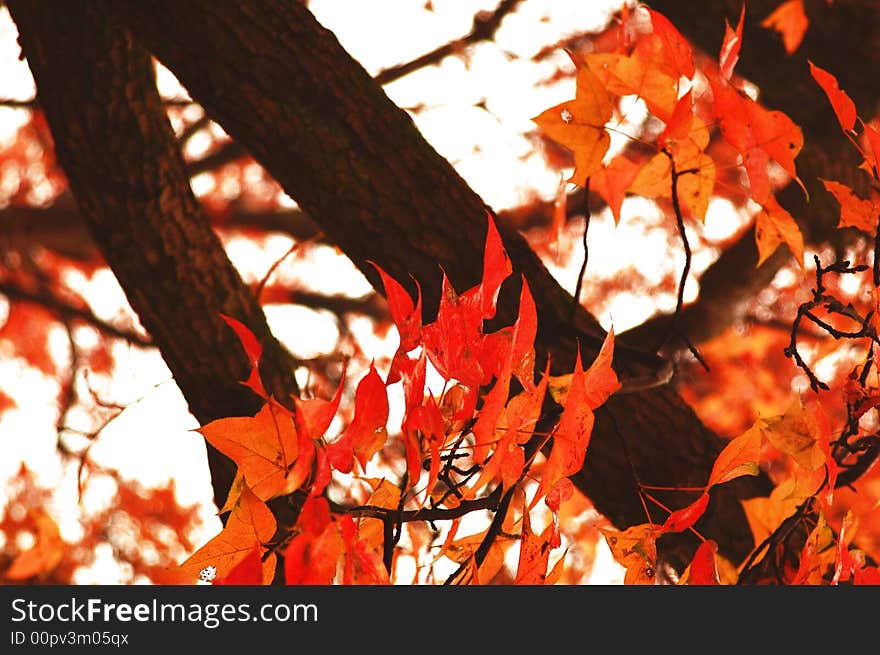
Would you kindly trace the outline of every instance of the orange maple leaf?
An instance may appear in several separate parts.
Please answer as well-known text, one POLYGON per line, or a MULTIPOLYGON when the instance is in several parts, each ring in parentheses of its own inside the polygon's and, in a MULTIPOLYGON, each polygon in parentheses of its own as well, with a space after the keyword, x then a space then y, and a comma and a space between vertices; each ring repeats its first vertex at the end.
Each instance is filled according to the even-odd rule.
POLYGON ((578 61, 572 56, 577 68, 575 99, 551 107, 532 119, 548 136, 573 152, 575 161, 575 168, 569 181, 580 186, 584 186, 588 178, 601 167, 602 160, 610 145, 610 138, 604 126, 612 118, 613 108, 607 92, 601 81, 586 63, 578 61))
MULTIPOLYGON (((234 505, 225 527, 214 537, 194 553, 178 567, 179 572, 194 583, 202 571, 212 567, 211 571, 216 577, 224 578, 230 574, 236 566, 255 549, 260 549, 272 539, 276 529, 276 521, 271 511, 245 484, 238 499, 234 505)), ((273 579, 276 558, 273 552, 262 563, 263 583, 266 584, 273 579)))
POLYGON ((539 536, 532 531, 529 511, 524 511, 522 517, 522 526, 518 564, 514 583, 524 585, 545 584, 550 552, 552 548, 551 543, 555 526, 550 522, 539 536))
POLYGON ((583 61, 590 66, 607 91, 619 96, 634 95, 642 99, 651 113, 666 122, 673 112, 678 96, 680 72, 666 59, 666 47, 662 37, 654 32, 640 39, 632 53, 628 55, 617 53, 590 53, 583 56, 583 61))
POLYGON ((648 8, 651 19, 653 31, 660 39, 663 44, 666 56, 679 74, 689 79, 693 79, 695 72, 695 66, 693 54, 690 44, 664 15, 655 10, 648 8))
POLYGON ((792 255, 799 265, 802 271, 805 271, 804 250, 803 237, 797 224, 792 216, 783 208, 779 205, 774 196, 770 195, 756 216, 755 231, 755 239, 759 254, 757 266, 759 266, 783 243, 788 247, 792 255))
POLYGON ((803 0, 788 0, 780 5, 760 23, 762 27, 774 30, 781 35, 784 48, 789 55, 795 52, 801 43, 809 25, 809 20, 804 9, 803 0))
POLYGON ((615 560, 626 569, 624 584, 634 584, 651 585, 655 584, 656 566, 656 541, 658 534, 657 527, 651 524, 639 524, 622 531, 617 531, 600 527, 600 531, 605 538, 615 560))
POLYGON ((711 487, 731 480, 744 475, 757 475, 759 471, 759 463, 763 441, 762 424, 760 420, 744 433, 731 440, 717 456, 709 477, 707 486, 711 487))
POLYGON ((873 235, 877 229, 878 217, 880 213, 880 192, 873 188, 870 189, 870 197, 866 199, 861 198, 849 187, 841 183, 819 178, 826 190, 833 194, 841 207, 838 227, 853 227, 873 235))
POLYGON ((238 464, 239 472, 246 484, 260 499, 265 500, 294 491, 295 487, 288 475, 299 453, 299 444, 295 427, 290 412, 271 398, 253 417, 233 417, 218 419, 196 430, 211 444, 238 464))

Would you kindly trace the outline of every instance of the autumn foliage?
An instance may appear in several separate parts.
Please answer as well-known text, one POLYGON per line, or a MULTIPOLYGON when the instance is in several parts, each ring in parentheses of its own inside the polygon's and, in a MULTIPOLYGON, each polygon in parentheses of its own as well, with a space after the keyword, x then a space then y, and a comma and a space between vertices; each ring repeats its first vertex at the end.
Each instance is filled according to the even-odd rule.
MULTIPOLYGON (((644 523, 616 528, 597 514, 570 480, 589 457, 596 412, 614 394, 627 392, 626 379, 615 367, 616 329, 609 328, 597 356, 585 361, 579 351, 570 371, 551 375, 551 361, 535 346, 540 326, 533 290, 513 266, 500 236, 497 215, 487 211, 481 281, 469 289, 455 289, 445 273, 436 316, 424 319, 421 289, 375 265, 396 346, 390 359, 359 351, 361 364, 343 358, 335 375, 309 377, 290 398, 269 394, 261 376, 262 346, 242 321, 223 315, 251 363, 243 384, 260 400, 258 412, 209 421, 193 431, 235 463, 235 479, 219 512, 223 528, 203 545, 188 542, 195 514, 173 501, 173 489, 142 490, 120 479, 115 505, 83 520, 76 548, 63 543, 56 520, 42 508, 47 494, 24 468, 16 479, 0 528, 5 537, 0 555, 0 579, 13 583, 69 582, 75 568, 89 563, 106 521, 127 521, 133 536, 114 547, 137 573, 157 584, 570 584, 581 580, 597 547, 606 547, 624 571, 624 584, 875 584, 880 582, 877 467, 880 384, 875 357, 880 269, 874 258, 880 203, 880 133, 868 117, 861 117, 833 74, 810 62, 811 81, 822 88, 870 183, 858 191, 837 180, 821 180, 840 205, 839 228, 856 230, 864 238, 847 259, 811 251, 796 220, 776 196, 789 183, 806 191, 796 163, 805 143, 801 128, 782 112, 766 108, 737 74, 746 5, 737 23, 717 26, 725 34, 719 53, 694 53, 689 42, 662 13, 646 7, 628 8, 608 30, 600 48, 567 48, 573 96, 532 118, 551 162, 566 170, 552 223, 535 240, 535 250, 547 254, 563 232, 566 197, 577 187, 602 198, 617 225, 627 220, 621 208, 629 197, 649 198, 664 210, 687 258, 672 282, 676 317, 683 311, 692 255, 687 232, 704 225, 712 198, 729 194, 750 209, 759 267, 780 249, 789 251, 787 275, 775 288, 774 319, 695 345, 672 322, 666 342, 684 340, 690 355, 678 364, 682 393, 708 426, 727 438, 706 479, 696 486, 662 487, 633 474, 645 515, 644 523), (771 494, 742 501, 756 547, 743 562, 730 562, 698 527, 719 488, 763 473, 774 485, 771 494), (692 532, 700 542, 683 572, 664 571, 657 549, 665 534, 692 532), (517 318, 499 327, 495 318, 501 289, 518 289, 517 318), (635 99, 643 103, 648 116, 637 131, 626 125, 620 107, 635 99), (688 499, 671 507, 660 496, 672 488, 688 499), (277 505, 287 506, 292 523, 279 523, 277 505), (634 147, 611 147, 615 133, 634 147)), ((18 355, 51 376, 58 373, 46 354, 46 310, 34 298, 11 306, 0 338, 11 338, 18 355)), ((785 2, 761 24, 780 33, 787 52, 795 52, 809 26, 800 0, 785 2)), ((36 276, 3 265, 3 281, 33 287, 36 276)), ((97 346, 86 355, 100 373, 104 354, 97 346)), ((109 421, 122 410, 95 403, 109 421)), ((0 409, 12 402, 0 391, 0 409)))

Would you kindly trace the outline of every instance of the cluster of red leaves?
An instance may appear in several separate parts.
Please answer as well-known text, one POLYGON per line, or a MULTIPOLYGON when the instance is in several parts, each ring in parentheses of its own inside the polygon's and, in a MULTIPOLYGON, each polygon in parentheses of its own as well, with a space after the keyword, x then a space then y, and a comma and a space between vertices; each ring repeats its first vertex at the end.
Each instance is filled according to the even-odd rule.
MULTIPOLYGON (((546 577, 550 547, 561 543, 556 520, 539 535, 532 534, 529 513, 542 498, 555 515, 572 490, 567 477, 581 468, 589 443, 595 409, 620 387, 612 367, 614 333, 610 333, 597 359, 585 371, 579 357, 571 374, 553 378, 546 373, 536 377, 534 347, 537 330, 537 311, 527 283, 522 281, 518 318, 513 324, 487 334, 483 323, 495 316, 499 288, 513 271, 491 215, 486 234, 482 282, 459 295, 445 277, 436 320, 422 325, 420 294, 414 301, 401 284, 378 267, 400 342, 385 380, 373 365, 355 386, 353 418, 335 439, 326 434, 339 408, 344 384, 340 383, 333 400, 293 398, 290 407, 267 395, 258 375, 261 345, 239 321, 226 317, 250 357, 253 371, 243 383, 266 401, 254 416, 221 418, 198 429, 205 438, 239 466, 236 478, 222 512, 231 512, 223 530, 179 567, 184 580, 193 581, 207 569, 221 581, 269 582, 274 574, 278 549, 283 547, 285 580, 289 583, 388 583, 390 573, 382 555, 386 547, 379 519, 332 510, 324 492, 335 475, 353 475, 373 487, 367 506, 374 508, 457 506, 493 488, 513 489, 522 484, 528 467, 525 446, 533 436, 548 387, 563 408, 537 488, 528 501, 522 496, 521 518, 522 548, 517 579, 531 581, 546 577), (444 494, 439 480, 443 455, 454 439, 468 438, 469 458, 480 473, 456 495, 444 494), (391 438, 403 446, 406 473, 402 485, 367 477, 367 468, 381 450, 389 448, 391 438), (276 536, 277 524, 265 502, 298 491, 307 497, 294 531, 276 536), (389 433, 389 386, 399 381, 405 407, 400 428, 389 433), (428 362, 446 383, 438 397, 425 386, 428 362)), ((442 551, 453 560, 475 567, 470 580, 486 579, 489 565, 468 564, 478 545, 456 540, 452 529, 442 551)))

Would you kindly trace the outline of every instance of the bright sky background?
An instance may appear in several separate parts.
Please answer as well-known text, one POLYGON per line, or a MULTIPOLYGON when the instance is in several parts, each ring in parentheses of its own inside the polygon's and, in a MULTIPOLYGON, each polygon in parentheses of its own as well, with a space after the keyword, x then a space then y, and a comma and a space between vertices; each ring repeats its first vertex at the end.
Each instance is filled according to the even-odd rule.
MULTIPOLYGON (((414 118, 425 136, 495 210, 516 206, 527 200, 528 191, 549 199, 555 195, 561 172, 550 170, 523 133, 535 127, 530 119, 548 107, 574 96, 573 80, 544 84, 559 64, 569 62, 564 52, 537 65, 528 59, 539 49, 577 31, 597 31, 620 1, 526 0, 503 24, 494 43, 482 45, 467 59, 451 57, 385 87, 390 97, 401 107, 425 106, 414 118), (486 110, 473 106, 484 99, 486 110)), ((112 380, 96 378, 96 386, 113 401, 131 405, 100 437, 89 453, 92 459, 151 486, 173 478, 181 504, 200 503, 205 521, 201 542, 220 529, 211 500, 203 439, 191 429, 197 427, 159 354, 120 346, 116 347, 117 368, 112 380)), ((412 0, 353 2, 349 0, 312 0, 310 7, 321 22, 336 33, 344 47, 372 73, 410 59, 469 31, 475 12, 494 9, 497 0, 434 0, 432 14, 412 0)), ((75 468, 61 466, 56 454, 55 410, 51 402, 58 385, 8 357, 0 359, 0 385, 20 406, 0 417, 0 479, 14 475, 22 462, 38 474, 41 484, 65 490, 69 504, 77 501, 75 468)), ((652 205, 632 197, 624 204, 622 221, 616 228, 608 213, 594 217, 590 230, 590 270, 610 275, 637 260, 644 274, 683 264, 683 254, 667 250, 665 235, 645 238, 644 224, 629 224, 628 216, 652 217, 652 205), (641 252, 624 246, 637 242, 647 245, 641 252)), ((271 307, 266 310, 274 333, 300 355, 333 349, 337 332, 332 320, 305 309, 271 307), (304 319, 312 320, 313 333, 301 333, 304 319)), ((370 287, 353 265, 329 248, 321 248, 306 260, 283 265, 278 275, 299 275, 309 266, 322 282, 321 291, 359 295, 370 287)), ((30 99, 35 90, 25 63, 19 61, 14 28, 5 8, 0 9, 0 97, 30 99)), ((229 240, 229 254, 247 281, 259 280, 271 263, 286 252, 293 241, 281 236, 268 239, 263 249, 243 240, 229 240)), ((127 303, 113 276, 108 271, 89 278, 78 275, 67 282, 87 295, 97 315, 112 320, 127 303)), ((658 308, 651 301, 623 292, 599 314, 604 324, 620 330, 640 322, 658 308)), ((722 203, 711 206, 703 236, 720 238, 731 230, 729 208, 722 203)), ((620 583, 620 571, 601 542, 591 583, 620 583)), ((0 144, 7 142, 28 115, 22 110, 0 108, 0 144)), ((369 335, 364 327, 353 326, 377 355, 391 355, 397 344, 395 333, 383 341, 369 335)), ((54 512, 65 536, 76 538, 75 512, 60 506, 54 512)), ((579 260, 569 265, 549 268, 566 288, 573 288, 579 260)), ((181 93, 173 75, 160 69, 160 90, 169 96, 181 93)), ((84 500, 86 508, 106 502, 106 489, 95 483, 84 500)), ((692 268, 697 275, 713 259, 711 249, 697 250, 692 268)), ((56 342, 60 359, 66 357, 66 335, 59 329, 56 342)), ((204 178, 193 180, 196 193, 207 193, 212 183, 204 178)), ((190 156, 207 146, 207 138, 190 142, 190 156)), ((100 580, 97 572, 82 577, 82 583, 100 580)), ((674 308, 674 298, 667 297, 661 309, 674 308)), ((3 175, 0 171, 0 204, 4 198, 3 175)), ((640 103, 633 103, 631 117, 638 117, 640 103)), ((112 560, 109 553, 101 554, 102 567, 112 560)), ((695 297, 696 285, 688 286, 688 299, 695 297)), ((7 307, 0 301, 0 322, 7 307)), ((84 416, 71 415, 74 424, 84 416)))

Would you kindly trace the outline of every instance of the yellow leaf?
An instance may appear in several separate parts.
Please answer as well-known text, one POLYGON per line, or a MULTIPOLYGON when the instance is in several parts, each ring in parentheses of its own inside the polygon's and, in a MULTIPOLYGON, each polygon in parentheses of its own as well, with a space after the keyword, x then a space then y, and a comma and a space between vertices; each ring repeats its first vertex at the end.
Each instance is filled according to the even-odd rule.
POLYGON ((615 560, 626 569, 624 584, 638 584, 651 585, 655 584, 656 564, 656 539, 658 535, 656 526, 649 524, 640 524, 629 528, 624 531, 616 531, 604 528, 599 528, 605 538, 615 560))
POLYGON ((796 398, 784 415, 764 420, 763 432, 768 441, 778 450, 788 455, 802 468, 809 472, 815 471, 825 464, 826 459, 821 446, 823 437, 823 418, 817 414, 817 410, 806 409, 800 399, 796 398))
POLYGON ((783 521, 795 511, 801 500, 792 494, 794 487, 794 480, 790 479, 781 483, 773 489, 768 497, 757 497, 741 501, 755 544, 760 544, 774 531, 780 526, 783 521))

